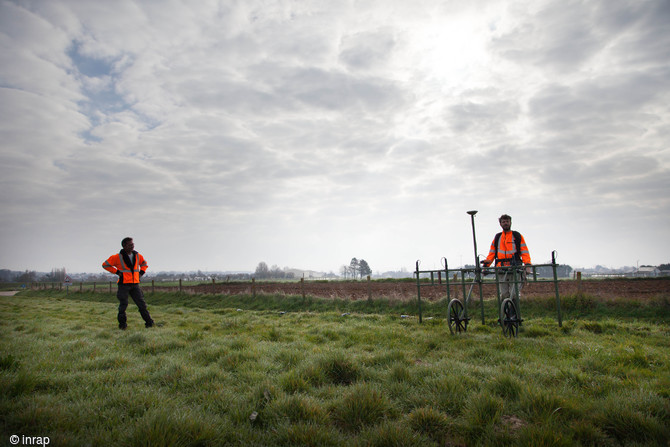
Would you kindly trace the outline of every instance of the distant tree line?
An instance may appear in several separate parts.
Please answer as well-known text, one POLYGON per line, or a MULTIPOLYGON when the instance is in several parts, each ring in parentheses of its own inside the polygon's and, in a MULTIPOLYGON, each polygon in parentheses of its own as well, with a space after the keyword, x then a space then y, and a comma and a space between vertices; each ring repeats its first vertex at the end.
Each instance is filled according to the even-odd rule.
POLYGON ((292 272, 288 272, 279 268, 276 264, 271 267, 268 267, 267 263, 263 262, 259 262, 256 268, 255 273, 255 278, 262 279, 294 279, 296 275, 292 272))
POLYGON ((26 270, 23 272, 16 272, 6 269, 0 270, 0 282, 24 282, 26 283, 39 281, 50 282, 63 282, 67 274, 65 268, 54 268, 50 273, 44 274, 40 274, 36 271, 26 270))
MULTIPOLYGON (((27 270, 23 272, 18 272, 5 269, 0 270, 0 282, 18 282, 22 283, 39 282, 64 282, 67 275, 65 268, 54 268, 50 273, 39 273, 35 271, 27 270)), ((97 274, 76 274, 78 280, 93 281, 104 281, 115 280, 117 279, 116 275, 112 275, 104 272, 97 274)))
MULTIPOLYGON (((186 277, 195 280, 250 280, 254 277, 260 279, 295 279, 295 273, 274 265, 270 267, 264 262, 260 262, 256 268, 255 273, 235 273, 215 274, 198 271, 194 272, 149 272, 146 278, 158 281, 172 281, 186 277)), ((0 269, 0 282, 17 282, 21 283, 40 282, 63 282, 66 275, 66 268, 53 268, 51 272, 45 274, 30 270, 20 271, 14 271, 7 269, 0 269)), ((340 269, 340 276, 345 279, 361 279, 373 273, 365 259, 352 258, 348 265, 343 265, 340 269)), ((101 282, 116 281, 116 276, 105 272, 94 274, 77 274, 71 275, 75 281, 97 281, 101 282)), ((562 278, 571 277, 574 270, 571 266, 559 264, 557 268, 557 277, 562 278)), ((536 270, 539 277, 553 278, 552 267, 537 267, 536 270)), ((411 273, 406 271, 385 273, 392 277, 392 273, 397 273, 396 277, 412 277, 411 273)), ((656 267, 661 271, 670 271, 670 263, 665 263, 656 267)), ((474 265, 464 265, 464 268, 474 269, 474 265)), ((337 277, 332 272, 328 276, 337 277)))
POLYGON ((38 276, 37 272, 33 271, 25 270, 25 272, 14 272, 3 268, 0 272, 0 281, 5 282, 35 282, 38 276))

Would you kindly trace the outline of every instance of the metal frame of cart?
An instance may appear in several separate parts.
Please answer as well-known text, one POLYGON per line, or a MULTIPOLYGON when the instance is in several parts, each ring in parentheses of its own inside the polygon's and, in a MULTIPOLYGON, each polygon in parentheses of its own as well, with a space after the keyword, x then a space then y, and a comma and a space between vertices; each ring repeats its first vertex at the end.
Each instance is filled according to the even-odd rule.
POLYGON ((470 320, 468 313, 468 306, 474 287, 478 284, 482 324, 485 324, 485 319, 483 301, 483 283, 496 283, 497 307, 500 311, 498 320, 503 333, 507 337, 516 337, 522 321, 519 297, 519 285, 523 283, 553 282, 556 300, 558 325, 562 328, 562 319, 560 297, 558 287, 556 252, 552 254, 552 260, 550 264, 537 264, 526 266, 489 267, 478 267, 479 261, 477 256, 477 267, 469 268, 449 269, 446 257, 441 259, 443 268, 436 270, 419 270, 420 261, 416 261, 416 275, 419 310, 419 321, 422 323, 421 288, 429 286, 445 286, 448 304, 447 313, 449 328, 452 334, 466 331, 470 320), (511 282, 514 286, 514 296, 501 297, 501 275, 512 275, 511 282), (549 279, 538 278, 536 270, 541 267, 552 267, 553 278, 549 279), (452 286, 461 286, 464 298, 462 302, 457 298, 451 299, 452 286), (532 269, 529 276, 525 281, 522 275, 522 271, 528 268, 532 269), (430 282, 422 282, 421 274, 430 276, 430 282), (450 279, 451 274, 460 275, 460 281, 450 279), (484 276, 494 275, 494 280, 485 280, 484 276), (467 281, 466 276, 473 278, 467 281))

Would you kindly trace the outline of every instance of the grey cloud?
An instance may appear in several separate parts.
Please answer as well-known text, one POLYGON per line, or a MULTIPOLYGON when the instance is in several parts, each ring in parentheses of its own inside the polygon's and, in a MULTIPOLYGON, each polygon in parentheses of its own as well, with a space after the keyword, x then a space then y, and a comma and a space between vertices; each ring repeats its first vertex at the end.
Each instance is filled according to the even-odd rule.
POLYGON ((398 88, 389 82, 378 78, 358 78, 342 73, 314 68, 309 68, 291 71, 285 75, 277 89, 288 96, 293 97, 308 105, 329 110, 341 110, 363 108, 370 112, 380 108, 387 107, 402 99, 402 93, 398 88))
POLYGON ((390 156, 404 160, 408 158, 424 157, 428 154, 432 152, 432 145, 428 142, 424 140, 414 139, 406 140, 399 141, 390 148, 389 153, 390 156))
POLYGON ((600 41, 593 29, 593 7, 588 3, 572 1, 573 2, 555 2, 540 10, 536 16, 525 16, 519 11, 523 21, 511 31, 493 40, 490 45, 492 50, 500 55, 517 63, 535 65, 541 67, 550 67, 559 71, 567 71, 576 69, 596 52, 604 46, 604 42, 600 41))
POLYGON ((658 160, 643 154, 629 154, 621 156, 615 156, 600 160, 587 166, 582 173, 582 180, 584 184, 591 185, 595 194, 604 195, 608 194, 616 197, 618 201, 627 203, 634 202, 657 202, 661 201, 667 205, 670 201, 667 197, 667 192, 670 188, 670 169, 658 166, 658 160))
POLYGON ((606 75, 593 79, 576 83, 568 87, 563 85, 549 85, 541 91, 530 101, 531 113, 543 114, 545 111, 549 114, 560 112, 572 116, 578 116, 580 112, 595 113, 605 113, 609 111, 634 110, 639 108, 662 95, 669 82, 663 74, 647 74, 633 73, 614 77, 606 75))
POLYGON ((541 133, 544 142, 552 141, 552 145, 568 145, 603 150, 610 150, 635 135, 641 135, 661 123, 654 124, 653 116, 660 112, 658 105, 664 102, 665 93, 670 83, 665 77, 653 73, 641 74, 634 73, 629 76, 610 77, 606 75, 599 78, 572 85, 550 85, 538 92, 528 103, 529 113, 534 125, 541 133))
POLYGON ((670 58, 670 35, 667 31, 667 25, 670 21, 670 3, 666 1, 613 1, 599 3, 598 14, 599 22, 606 31, 608 36, 616 36, 616 40, 610 37, 609 41, 613 46, 610 56, 615 62, 629 66, 643 66, 650 67, 662 65, 667 67, 667 62, 670 58))
POLYGON ((384 68, 396 44, 392 29, 383 29, 370 32, 363 32, 352 35, 344 36, 341 41, 339 59, 351 70, 365 70, 379 68, 384 68))
POLYGON ((527 178, 533 182, 541 184, 555 197, 573 197, 586 207, 620 207, 634 205, 644 207, 668 207, 670 201, 667 197, 667 192, 670 188, 670 168, 659 165, 658 159, 640 152, 616 153, 610 155, 596 154, 580 151, 547 150, 539 152, 537 162, 539 169, 528 172, 527 178))
POLYGON ((507 124, 516 120, 521 112, 520 105, 514 101, 493 101, 478 103, 469 101, 455 104, 450 106, 447 113, 447 119, 452 129, 458 133, 468 133, 466 132, 494 134, 498 139, 505 134, 507 124))
POLYGON ((585 175, 589 177, 597 177, 598 175, 618 181, 628 178, 632 178, 641 176, 645 176, 658 170, 658 164, 657 160, 643 154, 634 155, 630 154, 616 155, 600 160, 588 165, 588 167, 585 171, 585 175))
POLYGON ((3 144, 12 150, 5 153, 14 152, 19 154, 32 156, 36 160, 49 156, 56 156, 68 152, 73 144, 77 144, 76 139, 72 137, 72 133, 79 133, 88 128, 88 122, 85 117, 78 112, 74 103, 54 97, 44 96, 27 91, 7 88, 1 88, 0 93, 3 99, 0 103, 0 128, 3 133, 3 144))
POLYGON ((523 65, 532 65, 558 71, 564 74, 582 69, 586 64, 595 63, 597 57, 602 57, 605 64, 616 64, 612 69, 617 70, 620 65, 658 64, 660 60, 670 60, 670 35, 667 31, 667 24, 670 19, 668 2, 607 1, 583 2, 552 2, 533 16, 526 16, 519 11, 521 22, 512 30, 494 39, 491 43, 491 49, 505 58, 523 65))
POLYGON ((459 174, 463 178, 469 178, 474 183, 479 183, 491 190, 503 191, 518 187, 522 184, 528 184, 524 179, 527 175, 527 171, 533 167, 536 163, 535 157, 536 153, 532 150, 507 143, 502 140, 485 152, 475 149, 462 153, 455 157, 459 174))
POLYGON ((245 82, 236 82, 223 79, 218 82, 212 83, 197 81, 185 81, 178 88, 180 95, 189 106, 203 110, 221 110, 233 114, 239 113, 255 115, 263 115, 275 113, 280 113, 282 108, 291 108, 291 103, 281 102, 273 93, 260 90, 255 86, 245 82))

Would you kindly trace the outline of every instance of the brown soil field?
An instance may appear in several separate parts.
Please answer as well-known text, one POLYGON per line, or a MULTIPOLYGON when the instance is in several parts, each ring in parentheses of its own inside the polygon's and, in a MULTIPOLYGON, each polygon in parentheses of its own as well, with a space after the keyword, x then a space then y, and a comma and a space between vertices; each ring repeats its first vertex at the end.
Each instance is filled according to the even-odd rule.
MULTIPOLYGON (((271 282, 259 281, 254 284, 247 282, 242 283, 234 282, 182 287, 192 293, 239 294, 263 293, 268 294, 305 295, 309 296, 355 300, 380 297, 402 300, 417 299, 417 286, 415 282, 349 281, 317 282, 304 281, 304 285, 300 282, 271 282)), ((617 279, 573 281, 567 280, 558 281, 559 295, 572 295, 580 292, 605 299, 623 298, 637 300, 643 300, 659 296, 670 297, 670 277, 659 279, 617 279)), ((554 283, 550 281, 533 282, 529 281, 523 289, 522 294, 526 298, 554 296, 554 283)), ((421 298, 427 300, 437 300, 445 298, 447 294, 446 283, 438 284, 437 279, 434 286, 423 283, 421 290, 421 298)), ((489 283, 483 285, 483 295, 486 299, 495 297, 496 291, 495 284, 489 283)), ((451 298, 463 296, 463 285, 451 283, 451 298)), ((476 284, 472 292, 474 296, 479 297, 478 287, 476 284)))

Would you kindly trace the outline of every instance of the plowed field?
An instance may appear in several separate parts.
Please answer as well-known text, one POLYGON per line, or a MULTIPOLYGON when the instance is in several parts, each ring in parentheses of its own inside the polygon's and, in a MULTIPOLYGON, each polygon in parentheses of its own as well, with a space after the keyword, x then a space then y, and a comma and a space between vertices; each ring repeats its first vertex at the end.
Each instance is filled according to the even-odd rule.
MULTIPOLYGON (((197 293, 242 294, 264 293, 268 294, 305 295, 318 297, 348 299, 354 300, 381 297, 404 300, 417 298, 417 287, 415 282, 386 282, 374 281, 368 282, 364 280, 359 282, 348 281, 314 282, 305 281, 304 285, 299 282, 258 282, 254 284, 247 282, 242 283, 236 282, 212 284, 185 287, 182 289, 197 293)), ((606 299, 625 298, 641 300, 657 296, 670 296, 670 278, 662 279, 628 279, 582 280, 580 285, 577 281, 567 280, 558 282, 559 294, 564 295, 574 294, 580 291, 585 294, 596 296, 606 299)), ((554 282, 528 282, 522 292, 524 297, 554 296, 554 282)), ((421 298, 428 300, 438 300, 446 297, 447 292, 446 283, 438 284, 437 279, 434 286, 423 283, 421 290, 421 298)), ((484 298, 495 297, 495 284, 488 283, 483 286, 484 298)), ((451 297, 461 297, 463 293, 463 286, 451 284, 451 297)), ((473 295, 478 296, 478 286, 474 285, 473 295)))

